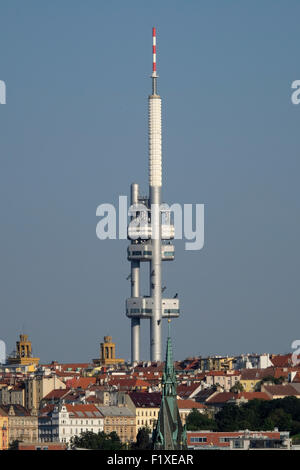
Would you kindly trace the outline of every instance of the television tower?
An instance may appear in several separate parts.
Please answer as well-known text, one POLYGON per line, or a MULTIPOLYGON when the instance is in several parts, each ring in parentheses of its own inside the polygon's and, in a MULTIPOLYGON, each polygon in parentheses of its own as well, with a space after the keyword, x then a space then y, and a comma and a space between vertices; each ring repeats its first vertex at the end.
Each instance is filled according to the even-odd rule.
POLYGON ((161 267, 162 261, 174 260, 174 245, 170 243, 174 236, 174 227, 171 223, 171 217, 170 210, 161 203, 162 173, 162 139, 161 116, 161 98, 157 92, 156 47, 156 29, 152 28, 152 92, 148 99, 149 173, 149 197, 139 195, 139 185, 134 182, 131 186, 131 206, 133 213, 128 228, 128 239, 132 241, 127 250, 127 256, 131 264, 131 273, 129 277, 131 281, 131 297, 126 300, 126 314, 131 320, 131 362, 136 364, 140 359, 140 319, 150 319, 150 361, 161 361, 162 343, 161 331, 162 331, 162 318, 177 318, 179 314, 179 300, 177 294, 172 299, 162 298, 162 271, 161 267), (150 295, 141 296, 140 289, 140 262, 149 262, 149 287, 150 295))

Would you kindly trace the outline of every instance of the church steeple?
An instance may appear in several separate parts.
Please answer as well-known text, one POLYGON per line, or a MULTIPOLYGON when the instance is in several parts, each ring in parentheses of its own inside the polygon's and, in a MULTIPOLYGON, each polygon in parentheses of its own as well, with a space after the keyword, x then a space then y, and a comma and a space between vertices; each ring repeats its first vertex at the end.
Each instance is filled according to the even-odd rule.
POLYGON ((177 382, 176 379, 176 375, 173 360, 173 352, 171 339, 170 334, 170 324, 171 320, 169 318, 168 323, 168 332, 167 345, 166 354, 165 369, 163 375, 162 382, 163 396, 176 396, 176 386, 177 382))
POLYGON ((162 379, 162 399, 156 428, 153 433, 152 440, 154 449, 171 450, 178 450, 186 448, 186 431, 182 424, 177 403, 177 395, 176 388, 177 384, 176 375, 173 359, 173 355, 172 344, 170 334, 170 319, 169 323, 165 367, 162 379))

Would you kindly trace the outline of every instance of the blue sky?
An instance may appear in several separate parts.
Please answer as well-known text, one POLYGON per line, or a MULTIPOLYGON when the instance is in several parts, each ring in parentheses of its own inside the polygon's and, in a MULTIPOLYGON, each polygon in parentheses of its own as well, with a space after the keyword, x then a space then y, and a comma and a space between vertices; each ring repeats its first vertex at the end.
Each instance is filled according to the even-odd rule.
MULTIPOLYGON (((96 207, 103 202, 117 203, 119 195, 129 195, 130 182, 137 182, 147 192, 147 97, 151 88, 151 26, 157 26, 159 90, 163 100, 163 196, 168 203, 205 203, 205 245, 202 251, 184 251, 184 242, 176 241, 176 260, 164 266, 165 296, 180 293, 182 316, 171 324, 176 358, 200 354, 227 354, 256 351, 289 352, 291 343, 300 336, 299 259, 300 224, 299 219, 299 131, 300 107, 291 103, 291 82, 300 78, 298 55, 300 6, 298 1, 151 1, 25 1, 2 1, 0 16, 0 78, 7 84, 7 104, 0 106, 0 170, 1 246, 0 284, 1 338, 5 340, 10 353, 21 330, 30 335, 37 355, 44 361, 85 361, 99 356, 99 343, 106 334, 114 336, 119 357, 130 358, 130 322, 125 315, 125 298, 129 296, 130 286, 126 280, 130 267, 126 259, 127 241, 101 241, 96 238, 96 207)), ((149 326, 146 320, 142 325, 142 357, 148 359, 149 326)))

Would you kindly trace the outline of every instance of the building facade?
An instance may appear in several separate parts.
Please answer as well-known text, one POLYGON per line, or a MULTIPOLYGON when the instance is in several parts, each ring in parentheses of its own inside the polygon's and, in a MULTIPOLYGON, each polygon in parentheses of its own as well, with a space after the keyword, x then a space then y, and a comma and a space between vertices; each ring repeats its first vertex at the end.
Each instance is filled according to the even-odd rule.
POLYGON ((221 450, 235 450, 264 449, 284 449, 289 450, 291 447, 291 442, 288 432, 268 431, 252 431, 244 430, 246 431, 228 432, 196 431, 187 431, 187 437, 188 449, 193 449, 198 450, 202 449, 221 450))
POLYGON ((36 441, 38 438, 38 418, 37 414, 34 410, 31 412, 22 406, 13 404, 15 405, 1 405, 0 408, 3 413, 7 416, 8 420, 8 443, 11 444, 14 440, 23 441, 36 441))
POLYGON ((103 416, 99 410, 95 405, 79 404, 62 404, 58 406, 56 405, 51 409, 42 410, 39 417, 39 440, 42 442, 59 442, 69 444, 73 436, 80 436, 81 433, 88 432, 98 433, 104 430, 104 420, 103 416))
POLYGON ((30 410, 35 409, 39 410, 41 400, 48 394, 53 390, 58 389, 65 389, 66 387, 65 383, 60 380, 55 374, 49 376, 45 376, 42 374, 35 374, 34 376, 29 378, 25 380, 25 407, 30 410))
POLYGON ((6 413, 0 408, 0 451, 8 449, 8 442, 9 444, 8 437, 8 417, 6 413))
POLYGON ((135 414, 129 407, 125 406, 98 406, 99 411, 100 411, 104 418, 104 433, 109 434, 112 432, 116 432, 120 439, 122 443, 130 443, 135 442, 137 433, 136 426, 136 419, 135 414))

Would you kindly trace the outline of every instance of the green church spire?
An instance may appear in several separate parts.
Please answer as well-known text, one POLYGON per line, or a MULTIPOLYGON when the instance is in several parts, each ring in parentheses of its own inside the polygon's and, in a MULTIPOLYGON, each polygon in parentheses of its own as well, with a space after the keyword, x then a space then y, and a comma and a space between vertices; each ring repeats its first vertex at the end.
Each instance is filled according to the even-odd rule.
POLYGON ((170 334, 170 321, 169 319, 165 367, 162 379, 162 399, 156 429, 154 430, 152 440, 154 449, 171 450, 178 450, 186 448, 186 431, 182 424, 177 403, 177 393, 176 391, 177 385, 175 369, 173 359, 173 355, 172 344, 170 334))

